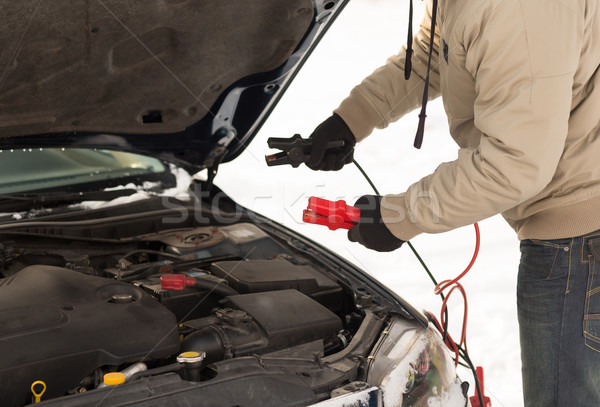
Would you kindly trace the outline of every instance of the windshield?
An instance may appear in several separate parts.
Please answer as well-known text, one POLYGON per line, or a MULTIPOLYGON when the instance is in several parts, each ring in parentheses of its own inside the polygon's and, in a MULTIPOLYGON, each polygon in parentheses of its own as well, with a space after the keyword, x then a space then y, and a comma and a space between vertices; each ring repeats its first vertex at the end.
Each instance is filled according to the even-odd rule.
POLYGON ((10 194, 69 187, 95 182, 123 179, 148 174, 156 174, 164 172, 166 168, 160 161, 154 158, 135 154, 116 151, 93 149, 61 148, 43 148, 38 149, 6 150, 0 152, 0 194, 10 194))

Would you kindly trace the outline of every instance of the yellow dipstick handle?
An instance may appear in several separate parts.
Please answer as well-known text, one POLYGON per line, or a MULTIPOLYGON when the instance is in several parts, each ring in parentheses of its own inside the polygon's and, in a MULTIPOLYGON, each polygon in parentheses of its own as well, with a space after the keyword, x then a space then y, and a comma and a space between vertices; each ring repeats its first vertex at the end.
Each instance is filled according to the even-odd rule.
POLYGON ((43 381, 39 380, 34 382, 33 382, 31 386, 31 390, 35 398, 35 403, 39 403, 41 400, 42 395, 45 393, 46 389, 46 385, 43 381), (35 386, 38 385, 39 383, 42 387, 41 391, 39 393, 35 391, 35 386))

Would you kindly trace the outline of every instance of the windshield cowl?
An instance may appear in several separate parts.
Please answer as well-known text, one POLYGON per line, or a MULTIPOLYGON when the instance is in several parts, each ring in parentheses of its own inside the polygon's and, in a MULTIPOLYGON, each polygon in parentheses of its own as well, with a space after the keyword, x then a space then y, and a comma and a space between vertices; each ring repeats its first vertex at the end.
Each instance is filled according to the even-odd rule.
POLYGON ((0 165, 0 217, 7 217, 12 220, 19 220, 42 216, 53 213, 59 208, 73 210, 91 210, 124 204, 154 197, 172 197, 182 201, 191 200, 188 191, 192 178, 186 170, 170 163, 165 163, 153 158, 135 154, 106 150, 68 149, 45 149, 4 152, 0 165))

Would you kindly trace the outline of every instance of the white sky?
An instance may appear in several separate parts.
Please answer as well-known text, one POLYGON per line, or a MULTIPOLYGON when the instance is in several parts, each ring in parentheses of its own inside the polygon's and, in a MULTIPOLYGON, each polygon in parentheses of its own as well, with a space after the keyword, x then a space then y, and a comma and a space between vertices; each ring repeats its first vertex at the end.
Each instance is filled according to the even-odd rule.
MULTIPOLYGON (((345 231, 330 231, 324 227, 302 224, 300 218, 309 196, 318 196, 333 200, 344 199, 351 205, 360 195, 373 194, 368 184, 351 164, 335 173, 313 172, 303 165, 296 169, 289 167, 267 167, 263 156, 273 152, 267 148, 266 140, 270 137, 290 137, 296 132, 307 138, 316 126, 329 115, 354 86, 399 49, 406 40, 408 1, 380 0, 352 0, 296 79, 270 118, 245 153, 233 162, 220 167, 216 183, 239 203, 294 229, 331 249, 376 277, 418 309, 426 309, 439 316, 441 301, 433 293, 433 285, 406 245, 396 252, 383 254, 371 251, 347 240, 345 231)), ((469 298, 468 347, 473 362, 484 367, 486 394, 491 397, 493 406, 522 406, 522 396, 516 303, 516 280, 519 252, 516 234, 497 216, 480 223, 482 240, 479 259, 472 270, 463 280, 469 298)), ((423 148, 417 151, 412 146, 418 119, 415 111, 384 130, 378 131, 357 146, 355 158, 363 166, 382 194, 403 192, 410 184, 433 171, 441 162, 453 160, 458 150, 448 134, 447 123, 440 100, 428 104, 428 118, 423 148)), ((417 236, 412 242, 439 281, 457 276, 470 261, 474 246, 473 227, 469 227, 442 234, 417 236)), ((462 312, 462 303, 458 296, 451 301, 451 334, 458 339, 462 312)), ((421 18, 424 3, 415 0, 415 31, 421 18)), ((471 396, 474 388, 470 371, 459 368, 461 379, 471 381, 471 396)))

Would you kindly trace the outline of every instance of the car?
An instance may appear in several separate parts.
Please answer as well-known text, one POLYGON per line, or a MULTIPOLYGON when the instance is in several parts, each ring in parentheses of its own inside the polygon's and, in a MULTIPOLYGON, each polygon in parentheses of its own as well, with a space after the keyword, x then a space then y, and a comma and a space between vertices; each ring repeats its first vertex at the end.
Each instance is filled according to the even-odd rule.
POLYGON ((59 0, 51 3, 3 2, 2 41, 0 95, 0 404, 8 406, 120 406, 395 406, 466 405, 466 390, 440 334, 427 317, 364 271, 306 237, 237 203, 213 182, 220 165, 238 157, 259 130, 297 73, 348 1, 324 0, 200 2, 173 0, 70 2, 59 0))

